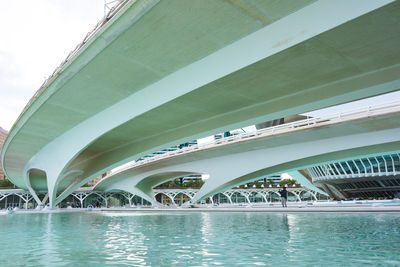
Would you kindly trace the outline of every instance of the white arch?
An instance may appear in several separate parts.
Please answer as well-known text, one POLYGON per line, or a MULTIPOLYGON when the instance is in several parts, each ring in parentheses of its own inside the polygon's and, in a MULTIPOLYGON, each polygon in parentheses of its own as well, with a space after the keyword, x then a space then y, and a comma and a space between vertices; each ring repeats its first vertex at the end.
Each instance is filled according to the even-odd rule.
POLYGON ((233 194, 233 192, 221 192, 221 194, 225 195, 227 197, 230 204, 233 204, 231 197, 233 194))
POLYGON ((288 191, 288 196, 289 194, 290 193, 296 197, 297 201, 301 202, 301 200, 298 194, 294 191, 288 191))
POLYGON ((71 194, 71 195, 80 201, 80 207, 83 208, 83 201, 91 194, 92 194, 91 192, 87 193, 89 192, 75 192, 71 194))
POLYGON ((244 197, 248 204, 251 204, 249 197, 249 192, 248 192, 241 190, 232 190, 233 194, 232 192, 231 198, 234 194, 238 194, 244 197))
POLYGON ((94 191, 91 193, 94 194, 98 196, 102 199, 103 199, 106 205, 107 208, 108 206, 108 198, 114 194, 112 193, 104 193, 104 192, 102 193, 94 191))

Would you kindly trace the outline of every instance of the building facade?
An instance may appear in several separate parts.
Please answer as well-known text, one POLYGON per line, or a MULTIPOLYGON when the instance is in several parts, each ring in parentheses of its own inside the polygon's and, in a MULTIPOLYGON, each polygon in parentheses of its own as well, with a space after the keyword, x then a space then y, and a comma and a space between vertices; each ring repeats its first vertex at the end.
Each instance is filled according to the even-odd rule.
MULTIPOLYGON (((0 151, 8 133, 7 131, 0 127, 0 151)), ((1 165, 0 166, 0 180, 4 180, 5 178, 5 176, 2 170, 1 165)))
POLYGON ((396 153, 391 154, 362 158, 315 166, 306 170, 315 185, 323 189, 332 197, 336 199, 391 199, 400 197, 400 154, 396 153))

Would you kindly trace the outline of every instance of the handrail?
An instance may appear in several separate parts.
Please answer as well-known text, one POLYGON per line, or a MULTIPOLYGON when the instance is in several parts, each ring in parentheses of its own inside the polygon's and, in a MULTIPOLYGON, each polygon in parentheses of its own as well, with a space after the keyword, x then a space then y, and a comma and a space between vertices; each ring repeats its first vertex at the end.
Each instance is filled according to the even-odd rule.
POLYGON ((393 102, 383 103, 375 105, 370 105, 365 107, 324 116, 310 118, 293 122, 265 128, 252 132, 246 132, 231 136, 211 141, 200 145, 198 144, 171 151, 160 151, 154 152, 153 156, 133 163, 115 171, 112 170, 109 174, 99 181, 98 183, 107 178, 123 171, 162 159, 171 157, 178 155, 206 149, 217 146, 240 141, 266 137, 286 132, 296 131, 302 129, 310 128, 331 123, 354 119, 362 117, 368 117, 374 115, 379 115, 387 113, 400 112, 400 101, 395 101, 393 102))

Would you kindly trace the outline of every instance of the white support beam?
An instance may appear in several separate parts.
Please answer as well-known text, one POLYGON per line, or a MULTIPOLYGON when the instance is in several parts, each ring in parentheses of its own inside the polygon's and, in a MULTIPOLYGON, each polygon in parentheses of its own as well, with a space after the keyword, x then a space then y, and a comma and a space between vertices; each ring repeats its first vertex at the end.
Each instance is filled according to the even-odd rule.
POLYGON ((342 177, 346 174, 344 172, 344 175, 338 167, 337 167, 336 163, 330 163, 329 165, 335 175, 335 177, 342 177), (333 169, 332 167, 333 165, 333 169))
POLYGON ((357 164, 353 159, 352 161, 358 172, 358 176, 359 174, 360 176, 361 172, 357 164))
POLYGON ((396 175, 395 164, 394 160, 391 154, 390 157, 392 161, 392 169, 393 175, 396 175))
MULTIPOLYGON (((400 155, 398 152, 397 155, 399 163, 400 163, 400 155)), ((395 170, 395 165, 393 166, 394 168, 395 170)), ((400 173, 400 167, 399 170, 398 170, 400 173)), ((400 164, 398 165, 400 166, 400 164)))
POLYGON ((385 170, 385 175, 388 176, 389 175, 387 163, 385 156, 381 156, 384 162, 385 170))
POLYGON ((361 163, 364 169, 364 173, 366 177, 368 173, 367 170, 367 169, 362 159, 359 159, 359 160, 361 163))
POLYGON ((374 157, 375 161, 376 159, 378 170, 379 176, 382 176, 382 174, 380 166, 381 164, 377 158, 378 157, 374 157))
POLYGON ((370 165, 371 175, 371 176, 375 176, 375 173, 373 165, 369 158, 367 156, 367 160, 370 165))
POLYGON ((351 176, 354 177, 355 177, 354 171, 353 170, 348 162, 349 161, 345 161, 346 164, 351 173, 351 176))

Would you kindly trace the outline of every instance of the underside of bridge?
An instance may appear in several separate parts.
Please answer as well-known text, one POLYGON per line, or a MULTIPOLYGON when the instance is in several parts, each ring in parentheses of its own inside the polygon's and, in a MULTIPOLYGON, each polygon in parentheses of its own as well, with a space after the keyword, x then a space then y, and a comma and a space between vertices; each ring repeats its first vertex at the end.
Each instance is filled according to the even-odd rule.
POLYGON ((8 178, 18 186, 29 190, 34 195, 37 190, 48 190, 51 206, 60 201, 89 180, 117 166, 160 149, 223 131, 310 111, 321 108, 398 90, 400 86, 400 36, 397 31, 400 26, 400 2, 388 0, 347 1, 305 0, 293 1, 193 1, 179 0, 171 1, 139 0, 127 2, 40 91, 22 114, 11 130, 1 152, 2 165, 8 178))
MULTIPOLYGON (((369 154, 379 155, 388 151, 395 151, 400 150, 400 128, 399 113, 397 113, 374 117, 360 119, 308 129, 252 140, 244 140, 216 147, 199 150, 165 159, 161 159, 142 165, 134 166, 116 174, 108 176, 95 186, 95 190, 107 191, 120 190, 131 192, 140 192, 141 196, 154 203, 154 196, 153 187, 174 178, 197 173, 207 174, 211 176, 192 199, 193 203, 207 197, 245 183, 253 181, 269 175, 285 172, 291 172, 296 179, 302 178, 297 170, 327 162, 333 162, 347 158, 351 158, 369 154)), ((315 187, 311 189, 318 191, 315 187)))

